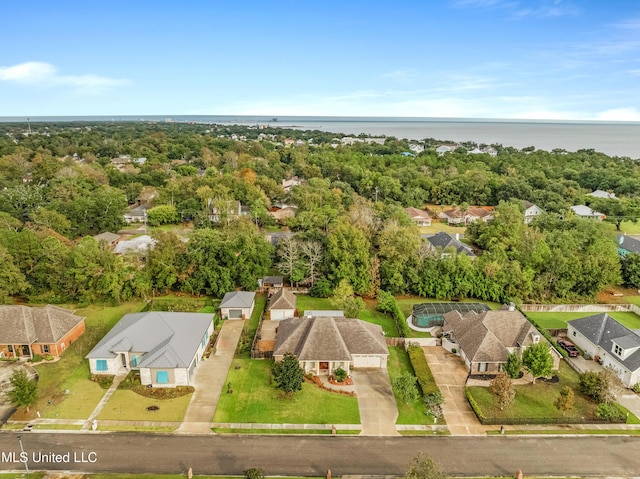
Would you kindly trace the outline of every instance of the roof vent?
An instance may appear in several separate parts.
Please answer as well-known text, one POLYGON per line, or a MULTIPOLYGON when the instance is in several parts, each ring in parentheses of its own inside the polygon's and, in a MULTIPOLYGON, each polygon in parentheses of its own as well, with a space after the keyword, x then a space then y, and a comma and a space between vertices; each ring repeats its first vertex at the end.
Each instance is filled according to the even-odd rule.
POLYGON ((510 302, 508 305, 508 311, 515 311, 515 304, 514 302, 510 302))
POLYGON ((538 344, 540 341, 540 335, 536 333, 531 333, 532 340, 533 344, 538 344))

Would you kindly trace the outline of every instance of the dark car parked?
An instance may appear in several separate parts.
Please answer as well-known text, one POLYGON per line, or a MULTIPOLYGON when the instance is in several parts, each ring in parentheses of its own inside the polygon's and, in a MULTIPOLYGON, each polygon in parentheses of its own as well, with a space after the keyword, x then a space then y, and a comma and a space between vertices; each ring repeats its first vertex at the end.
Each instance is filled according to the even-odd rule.
POLYGON ((578 350, 573 343, 567 340, 558 340, 558 346, 565 350, 571 358, 572 357, 576 357, 580 355, 579 351, 578 350))

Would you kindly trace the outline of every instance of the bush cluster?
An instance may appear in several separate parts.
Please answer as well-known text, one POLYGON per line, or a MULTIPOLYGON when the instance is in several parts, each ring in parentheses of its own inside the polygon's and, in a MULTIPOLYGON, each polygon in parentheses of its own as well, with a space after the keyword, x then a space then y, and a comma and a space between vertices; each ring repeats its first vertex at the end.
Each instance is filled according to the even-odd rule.
POLYGON ((417 346, 409 346, 407 349, 412 366, 423 396, 426 396, 431 394, 440 392, 436 384, 431 371, 428 365, 424 354, 421 348, 417 346))

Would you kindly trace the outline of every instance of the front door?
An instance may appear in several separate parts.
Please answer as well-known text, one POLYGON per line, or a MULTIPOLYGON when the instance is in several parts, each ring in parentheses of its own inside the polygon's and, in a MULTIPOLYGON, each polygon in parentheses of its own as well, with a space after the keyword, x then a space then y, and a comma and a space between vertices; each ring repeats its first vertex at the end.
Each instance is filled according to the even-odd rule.
POLYGON ((29 345, 22 345, 22 355, 25 356, 30 356, 31 354, 29 345))
POLYGON ((319 362, 319 368, 321 373, 323 372, 327 373, 329 368, 329 362, 319 362))
POLYGON ((121 358, 122 364, 123 367, 127 368, 127 360, 125 354, 121 354, 121 358))

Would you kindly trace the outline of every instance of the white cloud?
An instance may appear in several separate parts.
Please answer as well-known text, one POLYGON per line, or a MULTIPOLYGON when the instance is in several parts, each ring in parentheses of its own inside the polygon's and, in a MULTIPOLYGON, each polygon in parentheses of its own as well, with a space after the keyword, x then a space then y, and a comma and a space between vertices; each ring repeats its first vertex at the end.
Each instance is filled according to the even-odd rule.
POLYGON ((7 81, 21 84, 45 86, 67 86, 72 87, 81 92, 88 93, 96 93, 108 89, 129 84, 130 80, 104 77, 92 74, 76 75, 62 75, 58 73, 58 68, 50 63, 42 62, 25 62, 23 63, 6 67, 0 67, 0 81, 7 81))
POLYGON ((598 120, 607 121, 640 121, 640 111, 633 107, 625 107, 621 108, 610 109, 599 113, 598 112, 596 116, 598 120))
POLYGON ((640 29, 640 18, 634 18, 632 19, 628 19, 614 25, 615 27, 623 29, 640 29))
POLYGON ((563 0, 529 0, 525 1, 519 0, 459 0, 454 2, 454 6, 461 8, 501 9, 507 12, 515 18, 520 19, 527 17, 540 18, 552 18, 566 16, 573 16, 580 13, 580 9, 574 5, 563 0))

